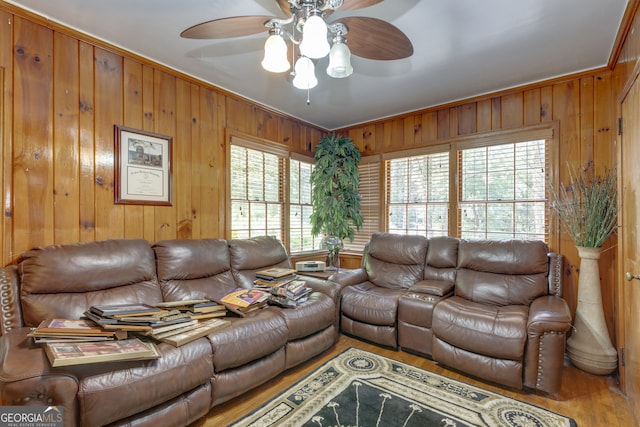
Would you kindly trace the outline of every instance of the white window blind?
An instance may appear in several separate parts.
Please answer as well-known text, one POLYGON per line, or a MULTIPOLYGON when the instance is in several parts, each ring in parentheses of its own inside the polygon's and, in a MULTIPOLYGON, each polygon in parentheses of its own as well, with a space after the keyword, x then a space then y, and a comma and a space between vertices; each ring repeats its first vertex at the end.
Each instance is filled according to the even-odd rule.
POLYGON ((320 241, 322 236, 312 237, 310 217, 313 210, 311 202, 312 189, 310 179, 313 168, 313 159, 300 156, 292 156, 289 162, 289 239, 290 253, 297 253, 308 252, 321 249, 320 241))
POLYGON ((262 151, 251 147, 250 143, 242 144, 233 139, 230 148, 229 163, 230 177, 229 181, 231 232, 231 238, 247 238, 265 235, 270 235, 282 240, 283 235, 284 185, 285 158, 276 151, 272 152, 262 151))
POLYGON ((502 240, 515 238, 548 240, 548 226, 546 198, 546 191, 548 155, 547 141, 542 139, 522 142, 506 143, 458 150, 459 197, 458 208, 458 224, 460 237, 470 239, 477 238, 502 240))
POLYGON ((391 159, 386 161, 386 210, 387 230, 392 233, 403 234, 415 234, 433 236, 448 235, 449 207, 449 151, 436 153, 417 155, 409 157, 391 159))
POLYGON ((361 213, 363 217, 363 224, 359 231, 356 230, 353 242, 345 238, 344 245, 345 250, 362 251, 374 232, 382 230, 382 223, 380 219, 381 206, 380 199, 380 190, 381 184, 380 173, 381 161, 379 156, 370 156, 368 157, 363 157, 358 166, 360 183, 359 184, 359 191, 361 198, 361 213))

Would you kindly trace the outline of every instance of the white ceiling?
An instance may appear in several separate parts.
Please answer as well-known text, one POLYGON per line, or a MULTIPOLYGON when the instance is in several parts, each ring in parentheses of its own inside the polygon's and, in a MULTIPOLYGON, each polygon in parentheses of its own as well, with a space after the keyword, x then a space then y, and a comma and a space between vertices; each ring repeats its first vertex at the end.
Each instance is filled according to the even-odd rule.
POLYGON ((306 104, 307 93, 291 86, 289 74, 274 74, 264 71, 260 65, 267 33, 230 39, 214 40, 183 39, 179 35, 184 29, 208 20, 241 15, 283 15, 274 0, 8 0, 15 4, 128 50, 297 118, 330 130, 552 78, 606 66, 628 0, 388 0, 370 7, 350 12, 335 12, 327 21, 346 16, 366 16, 384 19, 402 30, 414 44, 414 54, 410 58, 391 61, 377 61, 353 57, 354 74, 347 79, 332 79, 326 75, 327 57, 318 61, 316 72, 320 84, 310 92, 311 105, 306 104))

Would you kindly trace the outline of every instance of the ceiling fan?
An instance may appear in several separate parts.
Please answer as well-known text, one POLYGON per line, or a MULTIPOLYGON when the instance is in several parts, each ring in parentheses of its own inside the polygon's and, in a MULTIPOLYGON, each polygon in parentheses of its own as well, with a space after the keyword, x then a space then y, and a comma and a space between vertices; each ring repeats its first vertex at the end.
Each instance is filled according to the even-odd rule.
POLYGON ((239 16, 216 19, 198 24, 183 31, 180 37, 195 39, 211 39, 237 37, 255 34, 268 30, 269 36, 265 44, 265 56, 261 64, 266 70, 274 72, 283 72, 290 69, 285 38, 298 48, 299 54, 294 67, 294 86, 308 90, 317 84, 313 60, 329 55, 330 62, 326 73, 332 77, 341 78, 349 76, 353 71, 350 62, 350 54, 373 60, 394 60, 410 57, 413 53, 413 45, 407 36, 395 26, 381 19, 357 16, 340 18, 327 24, 324 20, 336 10, 346 11, 364 8, 380 3, 384 0, 275 0, 285 17, 281 18, 261 15, 239 16), (328 44, 330 39, 333 45, 328 44))

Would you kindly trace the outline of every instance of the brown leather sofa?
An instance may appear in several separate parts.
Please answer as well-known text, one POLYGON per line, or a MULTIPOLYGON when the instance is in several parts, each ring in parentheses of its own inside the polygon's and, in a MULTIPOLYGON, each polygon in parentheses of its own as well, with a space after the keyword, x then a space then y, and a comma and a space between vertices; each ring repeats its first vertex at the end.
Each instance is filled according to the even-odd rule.
POLYGON ((314 290, 308 301, 293 309, 270 307, 256 311, 243 318, 233 318, 230 326, 179 347, 159 343, 161 358, 151 361, 115 362, 52 368, 43 352, 26 334, 46 318, 79 318, 88 307, 98 304, 170 301, 206 297, 218 297, 235 288, 251 286, 256 270, 273 266, 291 266, 283 245, 275 239, 265 238, 228 240, 216 239, 161 241, 152 246, 144 240, 129 239, 51 246, 27 252, 19 264, 0 269, 0 287, 2 291, 2 316, 0 344, 0 391, 3 405, 43 405, 64 407, 64 426, 136 425, 170 426, 187 425, 204 416, 212 407, 241 394, 275 377, 287 369, 323 352, 334 344, 338 335, 337 317, 340 287, 335 284, 310 277, 304 278, 314 290))
POLYGON ((519 240, 505 241, 469 241, 446 237, 403 236, 376 232, 366 247, 360 269, 341 272, 330 277, 342 286, 341 328, 344 333, 390 347, 397 347, 427 356, 442 364, 477 377, 514 388, 526 388, 548 393, 556 393, 561 385, 566 336, 571 324, 570 310, 562 296, 562 256, 549 252, 544 242, 519 240))

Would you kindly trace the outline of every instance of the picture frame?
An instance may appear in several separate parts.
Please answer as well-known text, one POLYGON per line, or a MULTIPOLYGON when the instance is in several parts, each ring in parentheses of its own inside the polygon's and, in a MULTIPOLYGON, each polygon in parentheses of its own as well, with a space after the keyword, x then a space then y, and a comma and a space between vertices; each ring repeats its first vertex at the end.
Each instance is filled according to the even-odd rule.
POLYGON ((132 204, 143 205, 172 206, 172 137, 151 132, 131 128, 115 124, 114 129, 115 153, 115 204, 132 204))
POLYGON ((109 362, 131 360, 147 360, 160 358, 161 355, 155 344, 148 342, 144 342, 137 338, 132 338, 123 340, 96 342, 58 343, 44 343, 44 350, 50 362, 53 367, 66 366, 103 362, 109 362))

